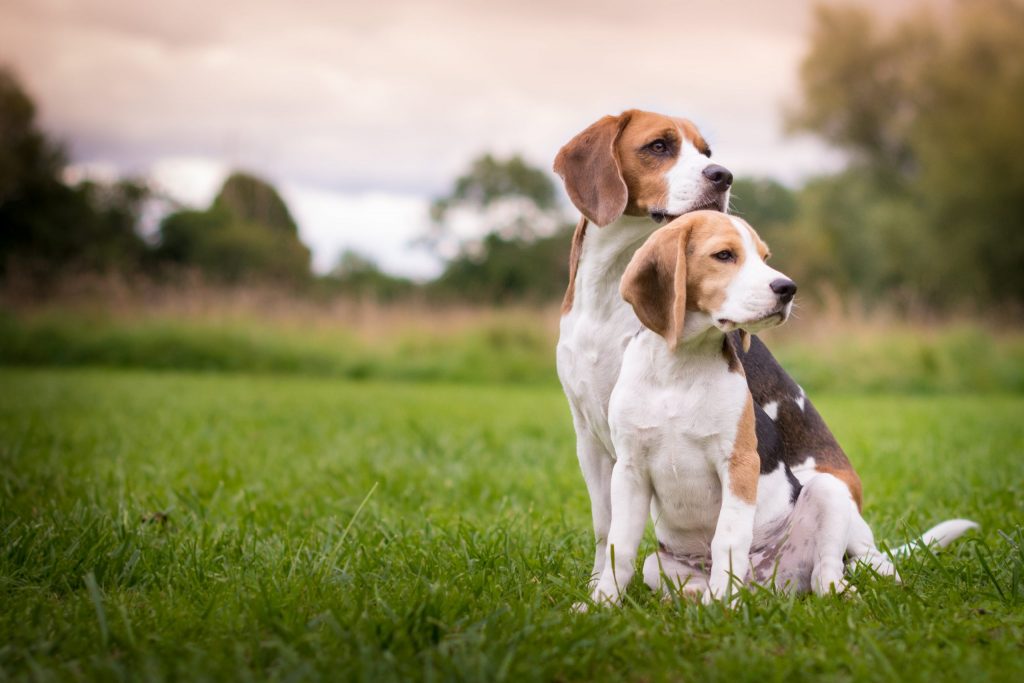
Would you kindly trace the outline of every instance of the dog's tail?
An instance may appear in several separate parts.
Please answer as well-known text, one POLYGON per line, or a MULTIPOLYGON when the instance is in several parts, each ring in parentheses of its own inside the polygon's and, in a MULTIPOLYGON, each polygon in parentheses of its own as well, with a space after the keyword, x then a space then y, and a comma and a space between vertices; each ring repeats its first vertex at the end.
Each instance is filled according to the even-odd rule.
POLYGON ((980 528, 978 524, 970 520, 962 519, 954 519, 945 521, 931 528, 925 532, 917 539, 891 549, 891 554, 895 557, 905 557, 920 548, 934 545, 940 548, 947 546, 969 530, 980 528))

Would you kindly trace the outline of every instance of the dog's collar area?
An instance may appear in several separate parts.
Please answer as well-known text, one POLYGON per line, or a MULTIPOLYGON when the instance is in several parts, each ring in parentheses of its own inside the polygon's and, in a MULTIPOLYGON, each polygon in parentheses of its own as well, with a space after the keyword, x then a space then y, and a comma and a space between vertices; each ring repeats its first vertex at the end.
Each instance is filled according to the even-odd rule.
MULTIPOLYGON (((662 209, 654 209, 649 212, 650 218, 659 224, 670 222, 685 214, 671 214, 662 209)), ((706 201, 699 204, 683 213, 690 213, 698 211, 707 210, 725 212, 724 202, 719 201, 706 201)))
POLYGON ((780 309, 768 314, 760 318, 742 323, 724 318, 717 319, 718 327, 724 331, 727 332, 746 327, 747 326, 755 326, 769 321, 773 318, 778 317, 780 322, 784 322, 786 318, 784 310, 780 309))

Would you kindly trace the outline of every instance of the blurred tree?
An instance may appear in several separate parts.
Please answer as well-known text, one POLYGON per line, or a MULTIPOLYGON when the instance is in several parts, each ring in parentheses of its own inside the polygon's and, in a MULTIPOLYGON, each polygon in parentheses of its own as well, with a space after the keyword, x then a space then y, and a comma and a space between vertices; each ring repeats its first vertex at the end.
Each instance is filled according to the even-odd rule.
POLYGON ((1024 154, 1024 130, 1019 124, 1024 99, 1024 8, 1018 0, 977 0, 956 3, 943 15, 920 10, 886 28, 863 7, 819 6, 810 45, 801 70, 803 98, 787 115, 791 128, 814 133, 851 154, 852 169, 833 179, 810 184, 801 196, 798 224, 808 238, 817 229, 815 262, 841 264, 835 278, 871 297, 890 296, 894 290, 929 305, 1024 303, 1024 154))
POLYGON ((431 208, 433 230, 424 242, 449 261, 443 274, 427 288, 428 293, 449 298, 462 298, 479 302, 546 301, 558 299, 564 291, 568 278, 568 255, 573 227, 565 225, 556 204, 556 189, 547 173, 530 165, 517 155, 503 160, 486 154, 474 160, 465 174, 457 178, 450 193, 433 201, 431 208), (460 235, 454 224, 461 220, 471 225, 467 235, 460 235))
POLYGON ((34 104, 10 70, 0 66, 0 206, 23 198, 39 188, 58 183, 60 173, 65 163, 65 155, 60 146, 47 138, 36 126, 35 119, 36 113, 34 104))
POLYGON ((505 160, 497 159, 489 154, 484 154, 473 161, 468 172, 456 179, 453 189, 449 194, 434 201, 431 207, 431 215, 434 220, 442 220, 447 212, 455 205, 463 203, 479 208, 485 208, 500 200, 510 197, 526 197, 539 209, 546 210, 554 208, 556 198, 555 189, 548 176, 544 171, 529 165, 518 154, 505 160))
POLYGON ((251 175, 235 172, 226 181, 209 209, 204 211, 186 210, 173 213, 165 217, 160 226, 160 242, 155 254, 163 261, 196 268, 213 279, 229 282, 252 280, 269 280, 293 284, 303 284, 310 280, 310 251, 299 239, 296 227, 284 202, 271 185, 251 175))
POLYGON ((371 259, 355 251, 345 250, 341 255, 337 264, 328 277, 332 284, 343 293, 360 298, 370 298, 384 302, 393 301, 409 295, 415 290, 415 285, 408 279, 395 277, 383 272, 371 259))
POLYGON ((909 134, 919 109, 920 68, 931 59, 936 48, 934 19, 924 9, 898 24, 888 32, 883 31, 879 22, 864 6, 819 4, 815 10, 810 49, 799 68, 803 95, 800 103, 785 113, 790 130, 812 132, 854 156, 855 160, 872 166, 875 172, 898 174, 912 169, 913 157, 909 134))
POLYGON ((753 226, 773 250, 784 255, 792 253, 789 246, 790 228, 797 213, 797 193, 774 180, 766 178, 737 178, 733 185, 730 197, 730 212, 743 218, 753 226))
POLYGON ((497 233, 506 239, 530 240, 551 233, 558 225, 555 187, 545 172, 528 164, 518 155, 505 159, 498 159, 489 154, 484 154, 471 162, 469 170, 455 180, 451 192, 433 201, 430 208, 431 231, 420 240, 421 244, 447 259, 481 247, 480 240, 489 233, 497 233))
POLYGON ((743 218, 755 228, 760 236, 767 242, 773 254, 772 265, 792 276, 801 284, 809 279, 809 263, 817 260, 821 252, 819 242, 823 236, 818 231, 798 231, 795 226, 801 194, 770 178, 736 178, 730 197, 730 212, 743 218))
POLYGON ((298 235, 298 228, 285 203, 273 186, 254 176, 240 172, 234 172, 225 181, 213 204, 214 208, 227 210, 238 222, 259 224, 294 235, 298 235))
POLYGON ((942 48, 922 75, 923 103, 911 138, 919 169, 913 186, 931 231, 941 245, 939 266, 931 288, 977 297, 995 304, 1009 301, 1024 305, 1024 126, 1020 125, 1024 108, 1024 4, 1010 0, 976 0, 958 3, 950 28, 943 35, 942 48))
POLYGON ((66 267, 95 270, 138 268, 146 249, 136 230, 140 212, 149 192, 144 182, 127 180, 110 185, 86 182, 70 188, 61 178, 66 159, 62 147, 51 140, 35 126, 35 105, 9 70, 0 67, 0 272, 8 272, 13 268, 36 279, 48 279, 66 267))
POLYGON ((452 260, 438 279, 429 284, 427 292, 449 298, 458 298, 481 303, 542 302, 558 300, 564 293, 568 280, 568 260, 573 226, 565 226, 552 235, 531 240, 516 238, 507 239, 496 233, 489 233, 483 240, 479 255, 464 253, 452 260))

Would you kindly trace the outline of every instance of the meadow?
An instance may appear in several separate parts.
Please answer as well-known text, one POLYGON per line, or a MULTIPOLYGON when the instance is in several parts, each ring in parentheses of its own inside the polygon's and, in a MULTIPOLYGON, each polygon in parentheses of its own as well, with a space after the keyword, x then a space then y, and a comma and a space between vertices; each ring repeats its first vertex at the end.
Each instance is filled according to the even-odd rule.
MULTIPOLYGON (((419 301, 387 305, 338 298, 318 301, 264 288, 155 287, 138 282, 71 280, 68 289, 45 301, 25 300, 0 289, 0 365, 32 367, 100 367, 228 373, 243 372, 409 382, 448 382, 476 384, 556 385, 555 356, 559 316, 558 305, 505 307, 442 306, 419 301)), ((811 393, 1024 393, 1024 333, 1004 320, 961 316, 935 319, 834 303, 799 309, 788 324, 764 337, 785 367, 811 393)))
POLYGON ((573 435, 564 399, 554 381, 521 382, 359 381, 313 372, 208 372, 113 367, 52 367, 0 368, 0 680, 682 681, 925 680, 1015 681, 1024 679, 1024 395, 1002 392, 826 392, 812 396, 854 460, 866 484, 866 517, 882 541, 895 545, 943 518, 967 515, 983 527, 940 554, 924 551, 899 562, 903 586, 861 570, 853 576, 857 597, 795 598, 754 590, 734 609, 661 601, 634 584, 623 607, 575 615, 569 607, 584 596, 590 557, 589 507, 573 452, 573 435))

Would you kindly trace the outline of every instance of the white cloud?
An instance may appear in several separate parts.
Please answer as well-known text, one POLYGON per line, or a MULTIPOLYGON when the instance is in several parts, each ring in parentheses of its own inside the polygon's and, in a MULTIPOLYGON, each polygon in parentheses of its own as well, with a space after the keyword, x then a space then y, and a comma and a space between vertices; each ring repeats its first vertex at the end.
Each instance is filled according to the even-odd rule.
POLYGON ((429 227, 428 201, 419 196, 388 193, 341 194, 286 184, 281 191, 300 227, 300 238, 314 248, 314 269, 321 273, 329 271, 337 262, 343 250, 353 250, 370 257, 386 272, 425 280, 440 274, 441 263, 427 252, 412 246, 413 241, 424 234, 429 227))
POLYGON ((230 170, 226 163, 218 159, 200 158, 170 157, 158 161, 149 168, 148 176, 156 189, 165 193, 175 200, 190 208, 205 208, 211 203, 230 170))

